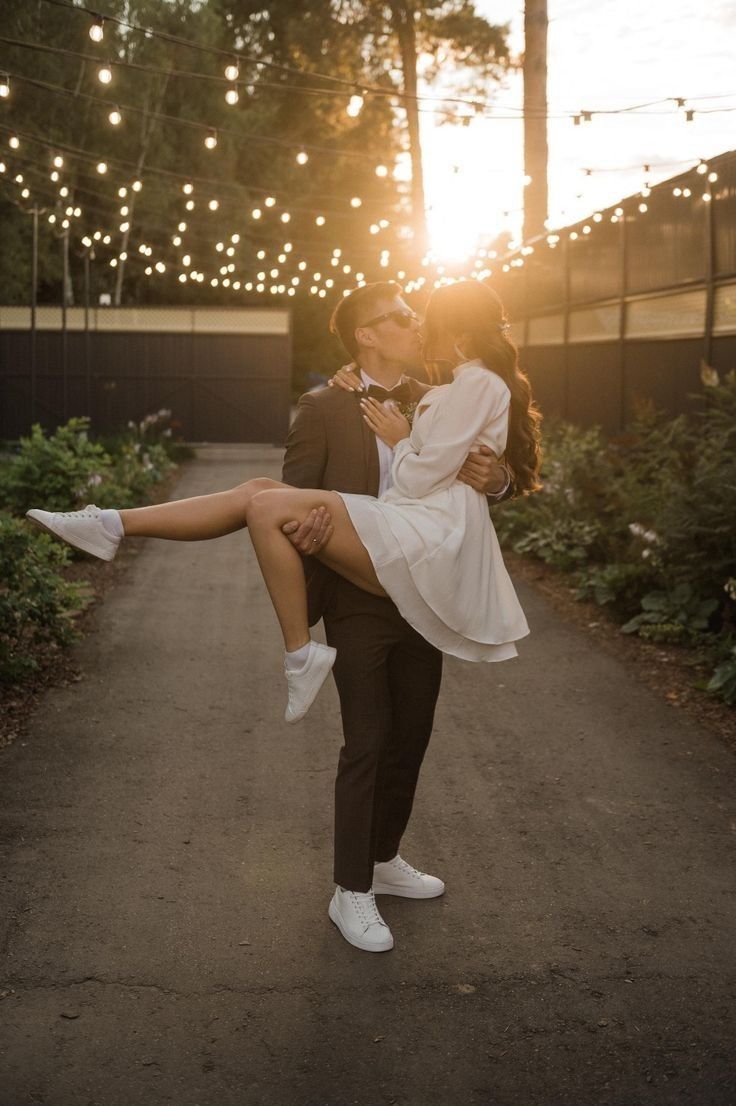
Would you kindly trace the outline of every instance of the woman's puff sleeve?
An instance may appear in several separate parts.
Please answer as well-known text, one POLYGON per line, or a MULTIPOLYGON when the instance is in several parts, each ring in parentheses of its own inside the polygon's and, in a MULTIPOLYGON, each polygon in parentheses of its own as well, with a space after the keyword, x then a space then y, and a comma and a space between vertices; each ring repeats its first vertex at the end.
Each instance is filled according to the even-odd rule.
POLYGON ((498 375, 482 367, 465 369, 450 386, 440 401, 442 407, 435 414, 425 442, 419 449, 412 445, 411 438, 402 440, 395 448, 392 469, 393 485, 400 494, 410 498, 422 498, 431 492, 447 488, 453 483, 469 452, 482 431, 500 419, 505 419, 510 400, 510 390, 498 375))

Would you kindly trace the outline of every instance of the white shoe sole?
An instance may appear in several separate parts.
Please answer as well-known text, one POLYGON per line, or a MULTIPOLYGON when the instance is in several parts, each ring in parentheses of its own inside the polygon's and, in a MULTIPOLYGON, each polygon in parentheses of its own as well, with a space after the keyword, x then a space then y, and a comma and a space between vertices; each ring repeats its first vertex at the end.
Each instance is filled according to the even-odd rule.
POLYGON ((288 714, 288 705, 284 717, 286 724, 294 724, 300 722, 305 717, 333 667, 336 657, 336 651, 333 647, 324 646, 317 655, 320 659, 318 663, 322 668, 322 678, 316 683, 306 701, 302 706, 301 713, 292 718, 288 714), (329 648, 330 654, 325 653, 329 648))
POLYGON ((330 902, 328 910, 329 917, 337 927, 345 939, 352 945, 364 951, 375 952, 383 952, 391 950, 394 946, 393 936, 389 935, 384 944, 377 944, 368 942, 361 938, 353 935, 344 928, 342 919, 333 898, 330 902))
POLYGON ((438 897, 445 893, 445 887, 438 891, 427 890, 401 889, 394 886, 373 882, 372 889, 375 894, 387 894, 402 897, 417 899, 424 899, 438 897))
POLYGON ((26 512, 26 517, 42 530, 56 537, 75 548, 79 549, 106 561, 112 561, 117 553, 117 546, 111 550, 104 550, 99 547, 80 538, 62 533, 50 526, 37 516, 36 508, 26 512))

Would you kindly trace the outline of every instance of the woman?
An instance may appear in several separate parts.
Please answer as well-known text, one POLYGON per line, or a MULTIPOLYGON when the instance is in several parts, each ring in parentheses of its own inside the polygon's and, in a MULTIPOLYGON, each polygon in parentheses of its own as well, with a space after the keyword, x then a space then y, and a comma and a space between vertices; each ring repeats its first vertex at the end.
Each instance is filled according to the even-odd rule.
POLYGON ((516 349, 506 337, 500 299, 486 286, 470 280, 443 287, 431 295, 425 319, 424 356, 430 364, 444 362, 452 366, 453 383, 432 388, 417 406, 412 429, 401 413, 366 397, 361 401, 364 419, 377 436, 394 449, 393 486, 378 499, 368 496, 294 488, 271 479, 257 478, 229 491, 131 510, 101 511, 94 506, 64 514, 32 510, 26 513, 34 522, 77 547, 105 559, 112 559, 123 536, 147 536, 180 540, 204 540, 247 527, 284 636, 289 699, 284 718, 293 723, 304 717, 334 663, 336 650, 310 639, 304 576, 300 556, 280 528, 287 522, 323 505, 332 516, 333 534, 317 556, 329 567, 368 592, 389 596, 409 623, 441 650, 471 660, 499 661, 518 655, 513 643, 530 631, 506 570, 484 497, 455 478, 471 447, 483 443, 506 457, 515 477, 517 491, 526 494, 539 489, 539 414, 532 404, 528 380, 518 367, 516 349))

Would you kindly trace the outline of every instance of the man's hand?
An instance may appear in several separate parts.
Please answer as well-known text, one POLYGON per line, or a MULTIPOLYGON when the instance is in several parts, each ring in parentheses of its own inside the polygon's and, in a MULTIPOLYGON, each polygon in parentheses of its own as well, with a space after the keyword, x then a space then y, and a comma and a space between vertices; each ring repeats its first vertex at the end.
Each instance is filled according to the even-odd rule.
POLYGON ((457 479, 484 495, 496 495, 504 490, 507 482, 507 471, 489 447, 481 445, 478 452, 470 452, 458 474, 457 479))
POLYGON ((336 386, 349 391, 363 391, 364 387, 357 364, 354 362, 340 368, 334 376, 328 380, 328 386, 332 388, 336 386))
POLYGON ((321 507, 311 511, 301 523, 297 521, 291 521, 282 526, 282 531, 301 554, 306 555, 314 555, 320 551, 329 540, 334 531, 330 516, 325 507, 321 507))

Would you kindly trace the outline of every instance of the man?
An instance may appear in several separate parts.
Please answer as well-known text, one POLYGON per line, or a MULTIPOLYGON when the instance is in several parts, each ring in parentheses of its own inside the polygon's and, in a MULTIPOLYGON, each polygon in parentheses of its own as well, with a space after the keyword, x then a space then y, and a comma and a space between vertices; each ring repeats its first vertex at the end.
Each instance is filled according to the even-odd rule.
MULTIPOLYGON (((442 653, 425 641, 400 615, 392 600, 364 592, 317 561, 305 559, 310 626, 323 619, 328 643, 338 650, 333 672, 340 699, 344 738, 335 782, 334 891, 328 914, 348 942, 366 951, 379 952, 393 948, 393 938, 375 903, 376 892, 415 898, 432 898, 444 893, 444 882, 409 865, 397 853, 409 819, 421 764, 430 738, 441 677, 442 653)), ((282 480, 291 485, 379 496, 390 485, 392 450, 368 429, 361 415, 357 394, 336 386, 302 396, 287 441, 282 480)), ((396 401, 409 418, 427 386, 403 375, 420 364, 419 321, 401 297, 401 288, 391 281, 356 288, 336 306, 330 326, 360 370, 363 386, 379 399, 396 401)), ((493 498, 506 497, 512 484, 507 470, 490 455, 470 454, 458 477, 493 498)), ((284 527, 296 547, 306 555, 316 552, 329 537, 329 517, 323 510, 284 527)))

